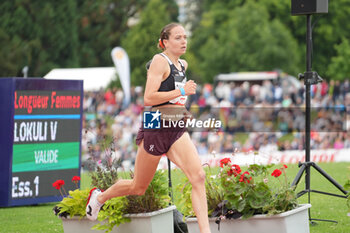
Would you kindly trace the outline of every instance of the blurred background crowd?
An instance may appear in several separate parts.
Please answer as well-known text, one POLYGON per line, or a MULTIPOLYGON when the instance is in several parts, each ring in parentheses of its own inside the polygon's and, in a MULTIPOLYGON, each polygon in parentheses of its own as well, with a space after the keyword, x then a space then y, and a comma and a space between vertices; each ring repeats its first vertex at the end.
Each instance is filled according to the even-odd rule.
MULTIPOLYGON (((268 80, 258 83, 244 82, 240 83, 218 82, 213 85, 209 84, 199 85, 196 94, 190 97, 186 107, 191 111, 201 112, 209 117, 218 117, 223 123, 222 129, 218 131, 191 131, 191 137, 201 156, 213 153, 232 153, 236 151, 248 152, 253 150, 267 153, 277 150, 303 150, 305 146, 304 136, 305 122, 304 109, 305 105, 304 86, 302 82, 296 86, 289 85, 282 79, 278 82, 272 82, 268 80)), ((82 141, 83 159, 92 158, 95 162, 105 158, 106 154, 118 159, 134 162, 137 149, 135 138, 142 122, 143 100, 143 90, 140 86, 132 87, 131 94, 132 98, 131 103, 127 108, 123 108, 123 90, 118 88, 96 91, 84 92, 84 115, 82 141)), ((350 148, 349 118, 350 114, 350 84, 348 79, 344 81, 325 81, 311 87, 311 149, 335 149, 350 148)))

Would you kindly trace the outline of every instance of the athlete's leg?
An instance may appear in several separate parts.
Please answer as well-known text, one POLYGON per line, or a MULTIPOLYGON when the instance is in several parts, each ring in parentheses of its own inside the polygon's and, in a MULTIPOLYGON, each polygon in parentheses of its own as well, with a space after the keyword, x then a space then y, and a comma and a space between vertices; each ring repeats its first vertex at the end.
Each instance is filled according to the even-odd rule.
POLYGON ((209 223, 208 218, 208 212, 206 195, 205 186, 205 173, 203 169, 196 149, 188 133, 186 131, 171 147, 166 156, 175 164, 182 169, 192 185, 192 203, 194 211, 198 220, 199 227, 201 233, 210 233, 209 223))
POLYGON ((139 145, 135 164, 134 173, 134 179, 120 179, 114 184, 105 191, 98 195, 97 199, 101 204, 108 200, 114 197, 129 195, 143 195, 152 180, 158 165, 161 156, 156 156, 152 155, 145 151, 143 145, 143 140, 139 145))

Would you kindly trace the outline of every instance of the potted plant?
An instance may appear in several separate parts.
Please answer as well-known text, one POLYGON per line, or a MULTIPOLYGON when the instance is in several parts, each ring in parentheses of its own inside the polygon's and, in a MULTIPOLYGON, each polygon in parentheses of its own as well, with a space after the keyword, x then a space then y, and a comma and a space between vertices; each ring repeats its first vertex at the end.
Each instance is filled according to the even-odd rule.
MULTIPOLYGON (((170 202, 169 191, 167 185, 167 179, 164 171, 158 170, 144 195, 140 196, 134 196, 118 197, 108 200, 102 207, 98 216, 98 222, 89 221, 85 217, 85 209, 90 189, 83 190, 77 189, 69 192, 69 195, 65 195, 64 182, 59 180, 52 185, 61 192, 61 195, 65 196, 62 201, 55 205, 54 209, 54 213, 62 219, 64 231, 77 233, 82 232, 96 232, 96 230, 103 230, 106 232, 126 232, 130 233, 147 232, 154 233, 173 232, 173 210, 177 207, 173 206, 169 206, 170 202)), ((107 188, 114 183, 118 176, 117 170, 115 164, 108 162, 110 159, 103 162, 99 161, 95 172, 90 173, 92 182, 92 186, 97 187, 103 190, 107 188)))
MULTIPOLYGON (((238 164, 232 164, 230 158, 225 158, 220 161, 220 169, 217 174, 211 174, 211 169, 207 173, 206 186, 211 229, 212 233, 217 232, 238 232, 242 233, 249 232, 309 232, 309 228, 307 210, 312 205, 298 205, 296 195, 293 189, 288 183, 286 172, 287 166, 283 164, 280 168, 272 170, 273 165, 263 165, 255 164, 249 165, 244 172, 238 164), (299 224, 294 224, 296 220, 299 224)), ((199 233, 198 224, 193 212, 189 194, 191 190, 191 185, 187 182, 183 182, 186 184, 177 187, 185 194, 180 204, 181 210, 186 217, 186 221, 189 233, 199 233)))

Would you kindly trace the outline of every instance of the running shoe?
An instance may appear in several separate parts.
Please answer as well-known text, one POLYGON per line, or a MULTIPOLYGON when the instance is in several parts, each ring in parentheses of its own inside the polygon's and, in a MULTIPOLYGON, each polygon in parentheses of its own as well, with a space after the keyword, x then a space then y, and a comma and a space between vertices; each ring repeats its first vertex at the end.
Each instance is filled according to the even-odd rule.
POLYGON ((98 189, 96 188, 94 188, 90 191, 90 195, 89 195, 87 204, 86 209, 86 215, 88 219, 92 221, 96 220, 101 207, 104 204, 99 203, 97 199, 98 195, 102 192, 98 189))

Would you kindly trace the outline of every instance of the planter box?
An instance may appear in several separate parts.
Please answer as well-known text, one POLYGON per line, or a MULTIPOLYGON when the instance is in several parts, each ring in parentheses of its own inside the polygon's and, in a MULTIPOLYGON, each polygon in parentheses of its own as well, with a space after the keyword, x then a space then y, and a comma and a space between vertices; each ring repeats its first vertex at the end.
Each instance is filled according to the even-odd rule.
MULTIPOLYGON (((128 214, 124 216, 131 218, 131 222, 126 223, 113 228, 112 233, 174 233, 173 220, 173 210, 177 208, 175 206, 171 206, 164 209, 148 213, 132 214, 128 214)), ((72 218, 62 218, 64 232, 67 233, 92 233, 103 232, 103 231, 94 230, 90 229, 99 222, 95 221, 91 221, 86 218, 79 220, 79 217, 74 217, 72 218)))
MULTIPOLYGON (((308 209, 312 206, 309 204, 302 204, 298 208, 279 214, 270 216, 262 215, 255 215, 250 218, 246 219, 223 219, 220 224, 220 232, 218 229, 218 224, 214 223, 216 218, 210 218, 210 228, 212 233, 234 233, 232 232, 246 233, 309 233, 309 224, 308 209)), ((186 221, 189 233, 200 233, 198 225, 196 218, 187 218, 186 221)))

